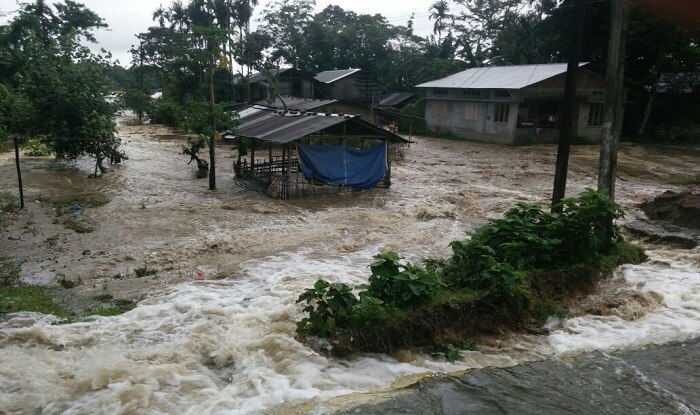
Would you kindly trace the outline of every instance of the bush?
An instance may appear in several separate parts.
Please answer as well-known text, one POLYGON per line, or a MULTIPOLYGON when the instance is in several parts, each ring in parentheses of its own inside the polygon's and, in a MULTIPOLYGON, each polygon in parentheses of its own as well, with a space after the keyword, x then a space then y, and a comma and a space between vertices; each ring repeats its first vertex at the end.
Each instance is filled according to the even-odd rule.
POLYGON ((387 252, 374 257, 368 284, 357 286, 359 299, 352 292, 353 288, 341 283, 332 284, 321 280, 301 295, 296 302, 306 302, 308 317, 298 322, 298 333, 326 337, 356 331, 378 325, 393 316, 400 320, 412 313, 430 312, 432 305, 435 310, 444 309, 439 303, 445 298, 465 297, 468 307, 447 305, 447 309, 487 309, 492 321, 510 324, 521 321, 532 306, 534 315, 542 304, 533 304, 531 283, 541 284, 540 293, 566 291, 559 286, 582 286, 591 281, 590 275, 600 275, 599 271, 612 269, 620 259, 638 261, 644 254, 623 243, 618 227, 613 228, 613 256, 605 252, 605 220, 620 218, 624 212, 604 194, 587 189, 580 197, 563 199, 554 213, 545 212, 536 205, 522 203, 510 210, 500 219, 493 220, 476 231, 470 239, 451 242, 453 254, 449 259, 428 259, 423 268, 402 260, 396 252, 387 252), (552 276, 547 278, 533 277, 544 272, 552 276))
POLYGON ((38 140, 28 140, 22 147, 26 156, 35 157, 43 157, 51 155, 51 150, 43 143, 38 140))
POLYGON ((184 110, 181 105, 174 101, 163 99, 159 99, 153 106, 153 112, 150 116, 152 123, 163 124, 172 127, 180 127, 185 118, 184 110))

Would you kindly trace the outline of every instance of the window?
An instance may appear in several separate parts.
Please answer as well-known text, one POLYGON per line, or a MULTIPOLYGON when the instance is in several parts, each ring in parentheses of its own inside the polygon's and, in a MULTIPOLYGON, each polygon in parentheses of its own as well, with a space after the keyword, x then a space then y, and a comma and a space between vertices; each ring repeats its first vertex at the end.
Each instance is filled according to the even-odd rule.
POLYGON ((601 126, 603 118, 603 104, 590 104, 589 107, 588 126, 601 126))
POLYGON ((510 97, 510 92, 506 90, 507 91, 501 90, 495 90, 494 92, 494 96, 497 97, 510 97))
POLYGON ((509 112, 510 104, 505 103, 507 104, 496 104, 495 106, 495 110, 494 121, 496 122, 503 123, 507 123, 509 118, 509 112))
POLYGON ((481 95, 480 90, 474 89, 464 89, 466 90, 462 90, 462 95, 468 97, 478 97, 481 95))
POLYGON ((433 95, 445 96, 448 95, 448 90, 446 89, 433 89, 433 95))
POLYGON ((467 120, 476 120, 477 108, 477 103, 473 102, 464 102, 462 103, 463 107, 464 119, 467 120))

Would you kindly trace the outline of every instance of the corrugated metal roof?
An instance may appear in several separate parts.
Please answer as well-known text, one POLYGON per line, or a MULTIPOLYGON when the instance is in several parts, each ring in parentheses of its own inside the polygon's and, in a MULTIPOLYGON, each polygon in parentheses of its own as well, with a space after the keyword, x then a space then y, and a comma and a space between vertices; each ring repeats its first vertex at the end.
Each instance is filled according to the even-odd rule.
POLYGON ((344 69, 342 70, 336 70, 324 71, 317 74, 314 78, 316 80, 323 83, 332 83, 350 75, 360 71, 360 69, 344 69))
MULTIPOLYGON (((473 68, 454 74, 444 78, 424 83, 416 86, 418 88, 448 88, 471 89, 520 89, 544 80, 566 72, 567 63, 559 64, 518 65, 508 66, 500 66, 473 68)), ((588 63, 580 63, 581 67, 588 63)))
MULTIPOLYGON (((256 72, 250 76, 249 83, 255 83, 265 81, 267 81, 267 74, 262 72, 256 72)), ((280 69, 273 68, 268 71, 274 78, 280 74, 292 69, 291 67, 289 68, 278 68, 280 69)))
MULTIPOLYGON (((338 101, 334 99, 322 100, 309 99, 287 96, 281 97, 289 110, 309 110, 332 104, 338 101)), ((266 106, 278 109, 284 109, 284 106, 278 97, 274 101, 270 102, 266 100, 257 101, 256 104, 259 105, 266 106)))
POLYGON ((267 109, 252 107, 256 111, 241 119, 241 124, 236 131, 236 135, 280 144, 286 144, 342 123, 347 122, 360 129, 368 136, 376 136, 399 142, 408 142, 404 138, 375 126, 353 115, 330 115, 304 112, 284 113, 267 109))
POLYGON ((414 94, 410 92, 395 92, 386 96, 379 101, 379 106, 392 106, 397 105, 414 96, 414 94))

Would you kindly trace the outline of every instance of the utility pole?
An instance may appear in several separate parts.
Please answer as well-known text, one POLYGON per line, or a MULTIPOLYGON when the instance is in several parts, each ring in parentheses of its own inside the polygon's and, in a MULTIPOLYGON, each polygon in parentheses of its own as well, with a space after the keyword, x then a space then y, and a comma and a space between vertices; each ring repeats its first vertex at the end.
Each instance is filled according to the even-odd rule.
POLYGON ((209 190, 216 190, 216 170, 215 149, 217 132, 216 127, 215 101, 214 98, 213 75, 214 58, 213 51, 210 49, 209 63, 208 67, 209 99, 210 97, 209 103, 210 119, 212 131, 209 144, 210 167, 209 174, 209 190))
POLYGON ((580 52, 582 45, 583 32, 585 20, 584 0, 575 0, 574 7, 574 23, 572 33, 570 37, 569 54, 566 76, 563 107, 561 115, 560 132, 558 146, 552 197, 552 212, 556 211, 558 203, 565 197, 568 168, 570 149, 576 118, 576 86, 580 52))
MULTIPOLYGON (((628 0, 616 0, 611 2, 611 25, 608 48, 608 56, 606 76, 606 90, 603 119, 599 167, 598 190, 606 192, 614 202, 615 190, 615 178, 619 138, 622 126, 625 93, 624 86, 624 67, 626 51, 627 30, 629 17, 629 5, 628 0)), ((606 247, 610 247, 612 236, 612 219, 610 215, 606 220, 606 247)))
POLYGON ((23 184, 21 172, 19 152, 19 143, 16 134, 13 138, 14 147, 15 155, 16 169, 18 178, 18 182, 20 199, 20 208, 23 209, 25 208, 24 194, 23 189, 23 184))

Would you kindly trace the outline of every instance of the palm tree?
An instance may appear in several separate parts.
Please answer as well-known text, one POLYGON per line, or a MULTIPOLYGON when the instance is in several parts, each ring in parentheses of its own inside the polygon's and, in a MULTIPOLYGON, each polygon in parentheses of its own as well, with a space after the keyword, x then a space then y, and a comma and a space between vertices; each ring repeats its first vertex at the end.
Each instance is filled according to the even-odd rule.
POLYGON ((447 0, 438 0, 434 3, 433 3, 429 10, 430 11, 429 20, 435 20, 433 31, 433 33, 438 35, 438 43, 441 38, 441 34, 446 27, 447 29, 447 20, 453 20, 453 16, 449 12, 449 5, 447 0))
POLYGON ((183 4, 181 0, 174 0, 171 4, 168 10, 168 14, 170 18, 171 24, 171 28, 181 31, 189 25, 187 10, 183 4))
POLYGON ((153 12, 152 16, 152 20, 154 21, 158 20, 159 25, 161 28, 165 26, 165 22, 168 18, 168 12, 167 10, 163 8, 162 4, 160 4, 158 8, 153 12))

